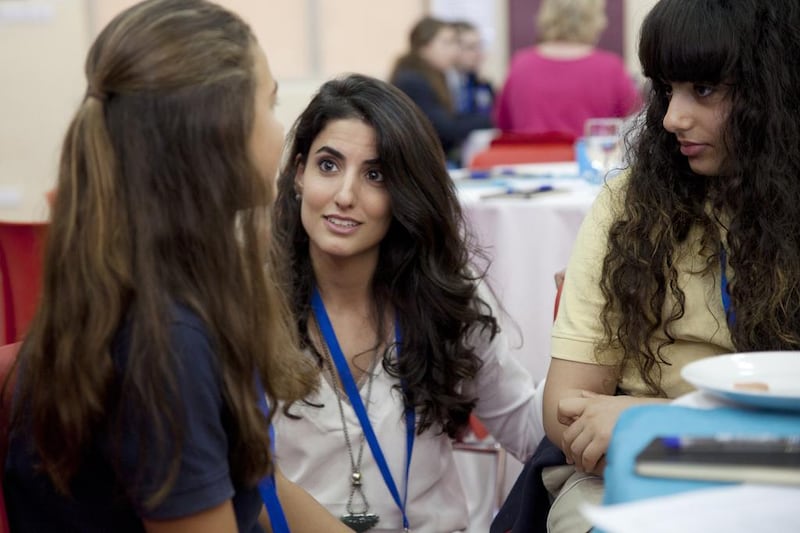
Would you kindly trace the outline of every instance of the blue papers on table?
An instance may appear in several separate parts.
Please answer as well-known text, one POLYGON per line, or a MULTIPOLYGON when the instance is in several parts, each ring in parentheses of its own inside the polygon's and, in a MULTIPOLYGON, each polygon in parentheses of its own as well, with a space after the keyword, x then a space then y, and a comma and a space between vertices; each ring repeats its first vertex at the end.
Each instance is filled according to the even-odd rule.
POLYGON ((493 178, 489 179, 464 180, 456 182, 458 194, 462 201, 478 201, 490 199, 538 198, 561 192, 587 191, 594 188, 589 184, 581 180, 552 178, 493 178))
POLYGON ((463 168, 450 169, 449 173, 452 179, 457 182, 464 181, 511 178, 542 179, 557 179, 580 180, 577 162, 558 162, 556 163, 543 163, 497 166, 487 170, 463 168))
POLYGON ((488 199, 553 198, 552 193, 560 193, 584 192, 592 196, 596 195, 599 187, 577 177, 577 166, 573 163, 546 164, 518 165, 510 167, 497 167, 489 171, 462 169, 454 169, 450 171, 460 199, 464 202, 482 201, 488 199))
POLYGON ((457 183, 457 189, 460 197, 471 200, 479 200, 497 198, 530 198, 536 195, 561 190, 569 190, 559 188, 552 180, 532 179, 503 179, 491 178, 493 179, 470 180, 457 183))

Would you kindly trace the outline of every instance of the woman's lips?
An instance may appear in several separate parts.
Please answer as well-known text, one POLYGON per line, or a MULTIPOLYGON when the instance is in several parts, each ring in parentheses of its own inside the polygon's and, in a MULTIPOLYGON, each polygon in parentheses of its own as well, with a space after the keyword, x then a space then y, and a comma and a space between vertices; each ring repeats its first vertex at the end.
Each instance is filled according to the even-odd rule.
POLYGON ((358 226, 360 226, 360 223, 347 217, 329 216, 325 216, 324 219, 328 228, 335 233, 340 234, 349 234, 355 231, 358 226))
POLYGON ((705 149, 707 145, 698 143, 680 143, 680 150, 683 155, 688 157, 692 157, 700 155, 705 149))

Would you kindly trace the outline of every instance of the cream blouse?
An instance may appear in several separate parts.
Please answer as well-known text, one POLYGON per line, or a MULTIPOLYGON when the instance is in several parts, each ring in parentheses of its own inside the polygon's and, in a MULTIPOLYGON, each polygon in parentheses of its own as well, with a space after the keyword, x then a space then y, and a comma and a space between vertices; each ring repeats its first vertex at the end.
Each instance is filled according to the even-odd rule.
MULTIPOLYGON (((302 487, 337 517, 347 513, 345 506, 350 493, 351 468, 335 392, 326 379, 321 379, 320 391, 308 399, 310 403, 296 403, 289 412, 301 418, 294 420, 277 411, 274 420, 277 462, 284 475, 302 487)), ((524 462, 533 453, 543 435, 541 416, 534 400, 534 382, 520 362, 510 353, 506 335, 501 331, 491 342, 479 338, 477 352, 483 361, 483 366, 475 380, 463 385, 465 394, 478 398, 475 414, 509 453, 524 462)), ((454 463, 452 441, 436 427, 415 437, 408 486, 407 514, 411 530, 417 533, 439 533, 465 530, 469 519, 465 494, 454 463)), ((399 492, 403 493, 405 487, 404 472, 406 461, 406 432, 402 398, 393 387, 397 382, 378 364, 374 376, 368 414, 399 492)), ((364 491, 370 507, 369 512, 379 515, 380 521, 372 532, 402 531, 402 517, 365 442, 361 469, 364 491)), ((348 402, 343 401, 344 414, 355 457, 363 433, 354 411, 348 402)), ((493 489, 490 479, 486 481, 485 491, 488 498, 493 489)), ((481 297, 492 304, 493 298, 482 288, 481 297)), ((362 398, 366 397, 367 386, 363 383, 360 389, 362 398)))

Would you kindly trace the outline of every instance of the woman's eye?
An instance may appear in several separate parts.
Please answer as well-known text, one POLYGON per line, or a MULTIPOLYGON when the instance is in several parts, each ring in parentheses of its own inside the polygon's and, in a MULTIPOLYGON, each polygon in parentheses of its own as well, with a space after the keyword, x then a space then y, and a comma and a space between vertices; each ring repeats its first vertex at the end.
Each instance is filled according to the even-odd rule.
POLYGON ((384 177, 382 173, 380 171, 376 170, 371 170, 367 172, 367 176, 368 180, 376 182, 382 182, 384 181, 384 177))
POLYGON ((336 164, 332 161, 327 159, 322 159, 318 164, 321 171, 326 172, 334 172, 337 168, 336 164))
POLYGON ((694 87, 696 94, 701 97, 706 97, 711 95, 715 91, 715 87, 710 85, 696 84, 694 87))

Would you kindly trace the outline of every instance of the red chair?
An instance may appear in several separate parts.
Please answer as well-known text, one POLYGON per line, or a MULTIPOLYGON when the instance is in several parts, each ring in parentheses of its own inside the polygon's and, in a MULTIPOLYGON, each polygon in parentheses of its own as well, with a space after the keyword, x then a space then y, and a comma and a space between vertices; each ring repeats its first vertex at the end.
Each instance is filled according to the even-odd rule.
POLYGON ((532 134, 509 132, 504 132, 492 141, 489 147, 475 155, 469 164, 471 169, 486 169, 499 165, 554 162, 567 162, 575 160, 574 145, 575 137, 569 134, 555 132, 540 134, 532 134))
POLYGON ((46 222, 6 222, 0 222, 0 292, 2 292, 2 329, 0 336, 0 343, 11 343, 22 339, 35 312, 41 288, 42 256, 48 226, 46 222))
POLYGON ((554 300, 554 310, 553 317, 555 322, 556 317, 557 318, 560 301, 564 283, 562 278, 561 283, 557 283, 557 291, 556 296, 554 300))
POLYGON ((457 451, 481 454, 493 455, 495 459, 493 487, 494 491, 491 511, 493 516, 501 506, 504 498, 504 492, 506 465, 506 451, 500 444, 493 439, 486 439, 490 436, 489 432, 475 415, 471 414, 469 418, 469 432, 463 438, 456 440, 453 444, 453 449, 457 451))
POLYGON ((2 482, 5 460, 8 444, 8 428, 12 393, 14 386, 14 380, 12 376, 7 380, 9 376, 18 352, 21 343, 15 343, 0 346, 0 392, 2 392, 2 396, 0 396, 0 533, 9 531, 3 491, 2 486, 2 482))

